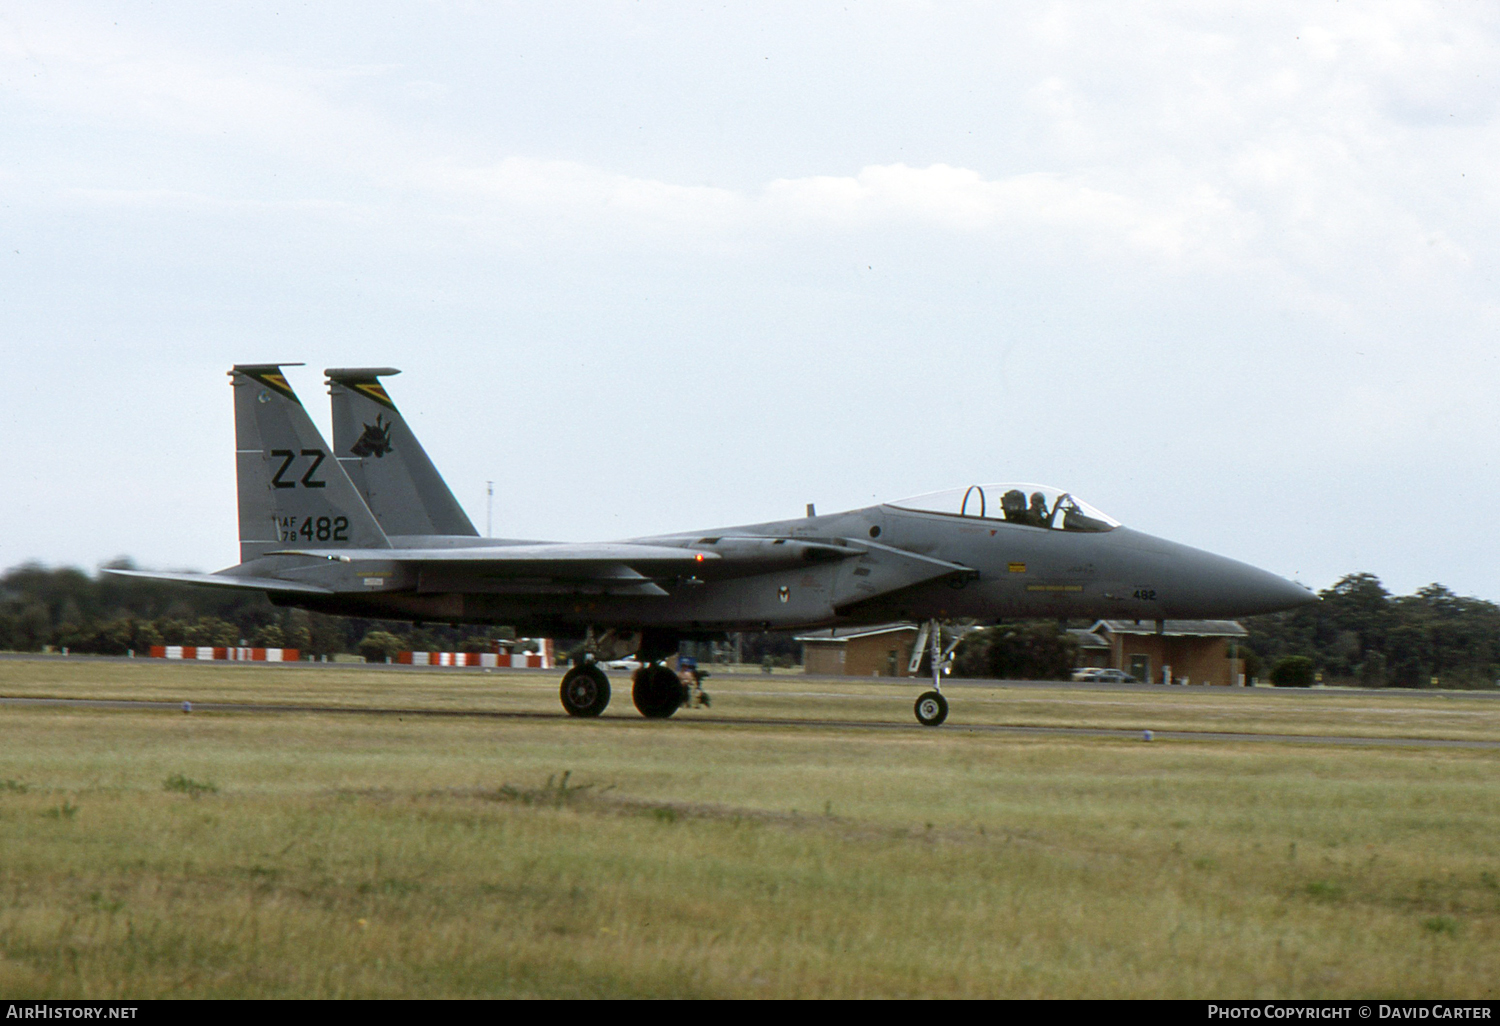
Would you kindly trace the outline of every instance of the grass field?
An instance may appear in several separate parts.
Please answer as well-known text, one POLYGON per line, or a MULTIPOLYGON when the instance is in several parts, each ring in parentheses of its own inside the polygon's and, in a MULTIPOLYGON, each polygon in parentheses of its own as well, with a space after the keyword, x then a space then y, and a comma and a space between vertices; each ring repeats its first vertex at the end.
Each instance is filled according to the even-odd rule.
MULTIPOLYGON (((639 720, 619 679, 614 706, 600 721, 295 713, 217 713, 4 706, 0 764, 0 997, 427 996, 825 996, 1496 997, 1500 967, 1500 750, 1129 740, 963 731, 964 723, 1086 725, 1397 737, 1500 739, 1500 701, 1462 696, 953 688, 950 727, 873 730, 808 724, 810 718, 909 724, 915 687, 752 677, 711 681, 715 717, 785 720, 778 724, 639 720)), ((560 713, 554 679, 535 675, 317 668, 0 661, 0 694, 560 713)))

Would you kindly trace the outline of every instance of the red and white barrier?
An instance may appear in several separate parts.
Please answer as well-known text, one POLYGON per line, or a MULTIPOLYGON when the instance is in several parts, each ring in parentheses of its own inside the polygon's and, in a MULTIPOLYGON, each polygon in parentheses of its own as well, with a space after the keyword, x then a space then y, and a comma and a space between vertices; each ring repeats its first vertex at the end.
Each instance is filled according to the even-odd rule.
POLYGON ((543 653, 510 653, 418 652, 399 652, 394 660, 403 665, 503 668, 552 668, 550 644, 543 653))
MULTIPOLYGON (((542 651, 538 653, 523 653, 399 652, 394 661, 405 665, 501 668, 552 668, 554 664, 552 639, 542 639, 542 651)), ((149 657, 184 660, 203 660, 295 662, 301 659, 300 650, 292 648, 229 647, 170 645, 149 647, 149 657)))
POLYGON ((230 647, 169 645, 171 646, 150 646, 149 657, 170 659, 287 662, 300 661, 300 650, 292 648, 230 647))

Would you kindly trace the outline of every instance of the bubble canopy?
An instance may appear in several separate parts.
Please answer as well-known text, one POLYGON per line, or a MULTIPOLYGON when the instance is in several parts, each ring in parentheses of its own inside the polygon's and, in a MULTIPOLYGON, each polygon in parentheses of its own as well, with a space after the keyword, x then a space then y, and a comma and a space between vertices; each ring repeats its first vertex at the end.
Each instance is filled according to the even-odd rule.
POLYGON ((892 501, 886 504, 900 509, 1003 522, 1036 528, 1080 532, 1105 532, 1121 526, 1119 522, 1067 492, 1051 486, 1018 482, 1006 482, 955 488, 892 501))

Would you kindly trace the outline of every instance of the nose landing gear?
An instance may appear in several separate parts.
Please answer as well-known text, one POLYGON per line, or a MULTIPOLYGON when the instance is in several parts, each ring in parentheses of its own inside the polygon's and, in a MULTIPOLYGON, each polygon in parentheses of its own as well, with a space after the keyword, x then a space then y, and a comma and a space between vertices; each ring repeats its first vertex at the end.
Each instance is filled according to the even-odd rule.
POLYGON ((944 696, 940 692, 930 691, 922 694, 916 701, 914 709, 917 720, 925 726, 937 726, 944 722, 948 713, 948 704, 944 696))
POLYGON ((917 698, 914 708, 916 718, 923 726, 938 726, 946 720, 948 713, 948 704, 941 692, 942 655, 939 620, 933 618, 926 627, 930 642, 930 656, 933 690, 924 693, 917 698))

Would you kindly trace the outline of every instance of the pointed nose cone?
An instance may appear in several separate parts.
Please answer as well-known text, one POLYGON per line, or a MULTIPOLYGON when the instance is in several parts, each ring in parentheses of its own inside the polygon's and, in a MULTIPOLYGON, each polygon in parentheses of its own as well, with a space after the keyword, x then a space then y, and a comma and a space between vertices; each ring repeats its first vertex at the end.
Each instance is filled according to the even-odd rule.
MULTIPOLYGON (((1304 587, 1248 564, 1131 530, 1120 539, 1149 563, 1151 574, 1163 584, 1160 589, 1164 616, 1185 619, 1230 619, 1292 609, 1320 601, 1316 595, 1304 587)), ((1130 529, 1121 528, 1110 534, 1119 535, 1130 529)))
POLYGON ((1246 611, 1234 615, 1252 615, 1288 610, 1319 602, 1319 597, 1304 586, 1246 564, 1224 559, 1225 563, 1233 565, 1224 574, 1224 587, 1227 600, 1246 611))

